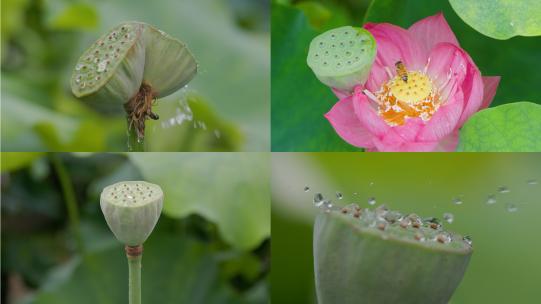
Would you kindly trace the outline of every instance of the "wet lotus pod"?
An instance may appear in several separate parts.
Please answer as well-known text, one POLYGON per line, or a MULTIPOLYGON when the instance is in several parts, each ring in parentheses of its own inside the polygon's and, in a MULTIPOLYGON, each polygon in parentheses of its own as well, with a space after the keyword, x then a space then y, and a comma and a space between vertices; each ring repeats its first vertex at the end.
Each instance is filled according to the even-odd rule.
POLYGON ((163 204, 163 193, 160 187, 157 185, 142 181, 126 181, 114 184, 107 187, 102 191, 100 199, 100 206, 109 227, 118 240, 128 246, 135 246, 143 244, 151 233, 160 216, 163 204))
POLYGON ((342 27, 330 30, 314 38, 311 42, 307 59, 307 63, 321 82, 331 87, 342 90, 351 91, 356 85, 365 83, 367 79, 376 54, 376 43, 374 37, 365 29, 348 26, 342 27))
POLYGON ((71 87, 74 95, 88 103, 96 109, 105 113, 120 113, 126 111, 132 123, 138 130, 138 135, 144 135, 144 120, 148 118, 158 119, 156 115, 150 111, 155 100, 173 93, 187 84, 195 75, 197 71, 197 63, 185 44, 150 25, 139 22, 127 22, 117 26, 101 37, 88 49, 82 55, 75 66, 71 80, 71 87))
POLYGON ((446 231, 442 227, 434 230, 415 214, 401 216, 397 211, 387 211, 383 216, 374 210, 360 208, 350 205, 340 209, 320 213, 315 220, 313 245, 315 274, 318 304, 340 303, 345 304, 372 303, 447 303, 464 275, 472 252, 471 239, 446 231), (391 221, 387 218, 389 214, 393 214, 391 221), (421 220, 422 225, 412 225, 421 220))

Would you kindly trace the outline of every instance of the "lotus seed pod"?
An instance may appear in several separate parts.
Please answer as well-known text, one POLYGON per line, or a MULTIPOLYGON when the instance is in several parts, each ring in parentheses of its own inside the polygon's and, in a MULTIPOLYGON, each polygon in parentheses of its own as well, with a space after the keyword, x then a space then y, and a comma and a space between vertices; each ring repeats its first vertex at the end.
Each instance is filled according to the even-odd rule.
POLYGON ((340 303, 344 304, 357 303, 447 303, 461 280, 467 267, 472 252, 471 239, 444 230, 436 219, 422 220, 416 214, 404 215, 380 206, 376 210, 362 209, 355 205, 351 205, 340 210, 326 210, 317 216, 314 228, 314 238, 313 242, 315 277, 318 303, 323 304, 340 303))
POLYGON ((117 26, 101 37, 87 50, 82 55, 75 66, 71 80, 72 93, 86 102, 99 111, 106 113, 121 113, 126 111, 130 119, 130 126, 135 125, 141 138, 144 133, 144 120, 149 117, 157 120, 157 116, 151 112, 151 107, 156 98, 168 96, 187 84, 195 75, 197 71, 197 63, 185 44, 150 25, 139 22, 127 22, 117 26))
POLYGON ((163 193, 160 187, 157 185, 142 181, 126 181, 114 184, 107 187, 102 191, 100 199, 100 206, 109 227, 117 239, 124 244, 130 246, 142 245, 151 233, 157 222, 161 213, 163 202, 163 193))
POLYGON ((365 29, 348 26, 342 27, 330 30, 314 38, 310 44, 307 63, 320 81, 330 87, 352 92, 354 86, 365 83, 367 79, 376 54, 376 43, 374 37, 365 29))

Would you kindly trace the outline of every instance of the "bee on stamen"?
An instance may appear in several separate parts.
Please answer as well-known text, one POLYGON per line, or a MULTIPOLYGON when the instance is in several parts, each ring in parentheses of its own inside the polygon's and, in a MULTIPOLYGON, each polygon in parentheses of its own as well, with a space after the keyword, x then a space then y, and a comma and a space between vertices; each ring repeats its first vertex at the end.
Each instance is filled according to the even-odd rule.
POLYGON ((397 61, 395 64, 397 76, 398 75, 406 84, 408 80, 408 74, 407 70, 402 62, 403 61, 397 61))

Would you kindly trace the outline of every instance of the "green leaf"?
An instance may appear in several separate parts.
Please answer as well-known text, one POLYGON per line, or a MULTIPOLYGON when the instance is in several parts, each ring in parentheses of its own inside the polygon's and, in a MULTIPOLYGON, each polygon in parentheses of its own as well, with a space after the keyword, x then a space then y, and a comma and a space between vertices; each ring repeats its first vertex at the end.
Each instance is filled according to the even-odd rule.
POLYGON ((307 65, 306 61, 310 41, 320 33, 309 26, 307 18, 299 9, 278 5, 272 5, 272 65, 271 69, 272 79, 272 135, 272 151, 359 151, 359 149, 349 145, 338 136, 323 115, 331 109, 334 103, 338 100, 328 87, 320 83, 307 65))
MULTIPOLYGON (((218 261, 210 248, 188 238, 168 235, 170 236, 151 237, 145 245, 142 261, 142 303, 261 303, 266 301, 246 301, 220 278, 218 261)), ((128 303, 128 267, 124 249, 120 246, 116 246, 94 254, 89 254, 80 259, 73 260, 68 264, 52 273, 48 281, 29 303, 47 304, 88 303, 128 303)))
POLYGON ((31 164, 34 160, 42 156, 44 154, 41 152, 0 152, 1 158, 1 172, 13 171, 27 166, 31 164))
POLYGON ((460 142, 458 148, 459 151, 475 152, 534 152, 541 151, 541 106, 530 102, 516 102, 509 104, 500 106, 480 111, 469 119, 460 131, 460 142))
POLYGON ((46 18, 48 27, 55 30, 93 30, 98 26, 99 18, 95 7, 89 4, 68 2, 64 0, 46 0, 48 14, 46 18))
POLYGON ((56 112, 3 91, 2 96, 2 151, 96 151, 104 149, 105 140, 105 127, 98 121, 82 120, 78 121, 74 118, 61 113, 56 112))
POLYGON ((264 239, 270 235, 269 168, 269 158, 268 153, 130 153, 129 157, 139 169, 145 180, 160 185, 164 192, 164 213, 173 217, 184 217, 193 213, 199 214, 217 224, 223 239, 237 248, 246 249, 254 248, 264 239))
POLYGON ((515 1, 501 0, 479 1, 457 0, 449 0, 450 4, 458 15, 469 25, 482 34, 497 39, 508 39, 515 36, 541 36, 541 2, 537 0, 527 0, 515 1))

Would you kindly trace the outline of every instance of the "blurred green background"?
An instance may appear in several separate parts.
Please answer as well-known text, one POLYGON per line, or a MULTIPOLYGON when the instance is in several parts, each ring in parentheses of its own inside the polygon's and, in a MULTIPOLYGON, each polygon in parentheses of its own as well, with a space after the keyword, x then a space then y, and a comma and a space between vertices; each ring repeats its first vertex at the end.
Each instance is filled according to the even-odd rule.
POLYGON ((270 241, 270 161, 268 153, 134 153, 124 154, 14 153, 2 152, 1 157, 2 164, 1 187, 2 204, 1 208, 2 240, 1 303, 128 303, 128 268, 123 246, 113 236, 104 219, 99 206, 99 195, 105 186, 121 180, 144 180, 161 185, 164 192, 164 208, 159 222, 144 246, 142 278, 142 299, 144 303, 225 303, 260 304, 269 303, 270 241))
POLYGON ((538 303, 541 278, 541 242, 538 225, 541 214, 541 153, 467 153, 463 154, 417 153, 273 153, 272 158, 272 269, 271 278, 273 303, 315 303, 312 248, 312 226, 317 211, 312 202, 315 193, 320 192, 336 204, 345 205, 355 202, 362 207, 368 207, 367 200, 374 196, 378 205, 383 204, 406 213, 414 212, 424 217, 433 216, 441 219, 445 211, 454 214, 454 223, 443 223, 447 229, 466 235, 472 235, 474 252, 464 278, 450 302, 454 304, 471 303, 538 303), (489 195, 495 195, 496 203, 491 205, 485 204, 489 195), (508 212, 508 204, 514 204, 518 209, 514 212, 508 212), (506 193, 499 193, 498 187, 507 187, 510 191, 506 193), (345 196, 341 201, 336 198, 337 190, 345 196), (452 203, 457 197, 464 202, 459 205, 452 203), (304 191, 305 185, 310 187, 309 193, 304 191))
POLYGON ((366 22, 387 22, 407 28, 420 19, 442 12, 455 34, 460 44, 471 56, 484 76, 502 76, 492 107, 512 102, 525 101, 540 103, 539 91, 534 84, 541 83, 541 63, 539 56, 541 37, 515 37, 508 40, 496 40, 480 34, 461 20, 453 10, 448 1, 416 0, 316 0, 309 1, 287 0, 272 0, 271 70, 272 88, 271 94, 272 106, 272 133, 271 137, 272 151, 359 151, 360 149, 348 144, 338 136, 323 115, 331 109, 337 99, 330 89, 318 81, 305 62, 310 41, 319 34, 331 28, 346 25, 361 26, 366 22))
POLYGON ((146 142, 148 151, 268 151, 270 146, 270 93, 269 0, 209 0, 187 1, 163 0, 150 2, 143 0, 3 0, 1 4, 2 81, 2 151, 126 151, 126 125, 124 117, 102 117, 72 96, 69 81, 75 63, 84 50, 108 29, 124 21, 135 20, 149 23, 185 42, 194 54, 200 65, 199 73, 189 85, 175 94, 161 100, 154 109, 161 119, 147 122, 146 142))

